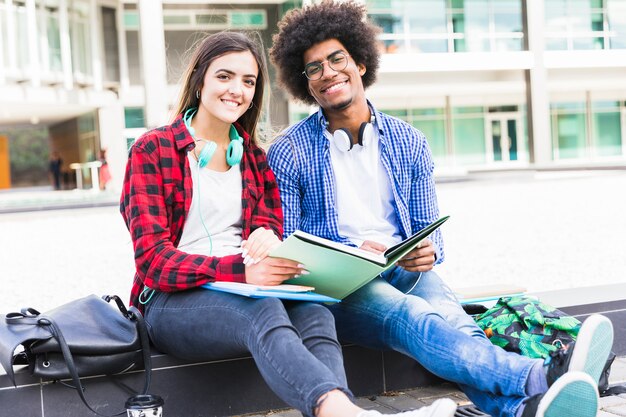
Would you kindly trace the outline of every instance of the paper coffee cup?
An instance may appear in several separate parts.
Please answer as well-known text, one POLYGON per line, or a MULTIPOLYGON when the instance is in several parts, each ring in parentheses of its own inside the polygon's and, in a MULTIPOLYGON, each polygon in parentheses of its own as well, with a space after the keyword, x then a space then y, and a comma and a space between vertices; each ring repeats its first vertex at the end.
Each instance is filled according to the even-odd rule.
POLYGON ((143 395, 138 395, 131 397, 127 400, 125 405, 127 412, 127 417, 162 417, 163 413, 163 407, 164 401, 160 396, 148 394, 143 395))

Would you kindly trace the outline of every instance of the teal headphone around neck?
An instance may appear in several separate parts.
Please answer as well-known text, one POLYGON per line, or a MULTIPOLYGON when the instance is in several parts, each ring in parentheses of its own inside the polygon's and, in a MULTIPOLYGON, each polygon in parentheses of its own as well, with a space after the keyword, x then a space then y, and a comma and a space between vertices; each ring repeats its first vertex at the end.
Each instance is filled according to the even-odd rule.
MULTIPOLYGON (((197 154, 199 167, 202 168, 208 164, 217 148, 217 144, 214 142, 206 139, 196 138, 195 134, 195 130, 191 125, 192 118, 197 112, 197 108, 190 108, 183 114, 183 121, 192 138, 196 141, 200 140, 206 143, 198 156, 197 154)), ((226 152, 226 161, 230 167, 239 164, 243 155, 243 139, 238 133, 235 127, 231 123, 229 134, 230 142, 226 152)))

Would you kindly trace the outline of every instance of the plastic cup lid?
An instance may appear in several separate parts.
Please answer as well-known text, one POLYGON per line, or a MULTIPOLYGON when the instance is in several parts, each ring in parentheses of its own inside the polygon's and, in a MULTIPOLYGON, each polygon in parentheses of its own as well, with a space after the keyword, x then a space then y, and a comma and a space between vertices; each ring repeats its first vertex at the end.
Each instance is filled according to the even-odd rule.
POLYGON ((143 395, 138 395, 131 397, 126 401, 125 405, 126 409, 148 409, 163 406, 164 400, 160 396, 156 395, 148 394, 143 395))

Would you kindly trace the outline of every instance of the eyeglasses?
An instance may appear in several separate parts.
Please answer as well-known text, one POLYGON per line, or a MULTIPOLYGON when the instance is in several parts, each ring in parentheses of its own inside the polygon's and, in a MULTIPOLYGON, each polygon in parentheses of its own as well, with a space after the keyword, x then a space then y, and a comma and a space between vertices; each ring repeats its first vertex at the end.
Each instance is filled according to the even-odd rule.
POLYGON ((327 60, 320 62, 312 62, 306 65, 303 73, 309 80, 313 81, 318 80, 322 77, 323 73, 323 67, 326 62, 332 70, 336 71, 340 71, 346 68, 348 64, 348 59, 349 55, 341 51, 337 51, 329 56, 327 60))

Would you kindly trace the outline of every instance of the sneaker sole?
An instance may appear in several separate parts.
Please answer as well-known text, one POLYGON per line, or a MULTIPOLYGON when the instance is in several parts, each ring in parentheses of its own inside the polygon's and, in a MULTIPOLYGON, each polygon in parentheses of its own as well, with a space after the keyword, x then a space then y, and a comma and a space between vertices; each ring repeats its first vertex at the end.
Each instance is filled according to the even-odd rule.
POLYGON ((457 409, 457 404, 453 400, 445 398, 435 401, 431 407, 434 407, 432 416, 439 417, 454 417, 457 409))
POLYGON ((595 382, 597 384, 613 345, 613 327, 611 321, 604 316, 596 314, 590 316, 584 321, 578 334, 570 362, 568 367, 568 371, 581 371, 591 376, 595 382))
POLYGON ((590 376, 582 372, 568 372, 556 381, 545 394, 538 407, 535 417, 595 417, 598 410, 599 399, 597 387, 590 376))

